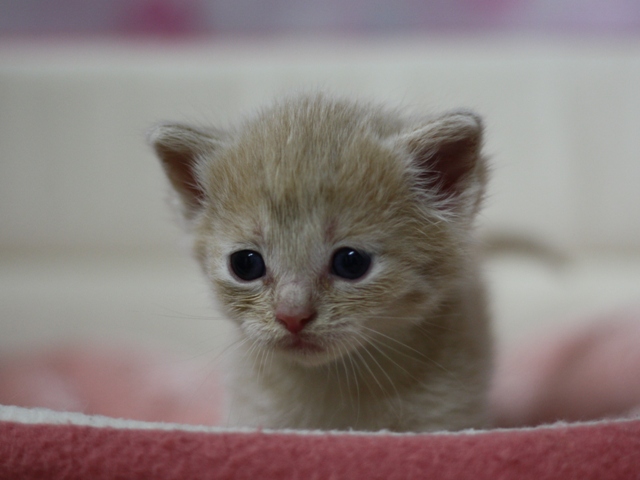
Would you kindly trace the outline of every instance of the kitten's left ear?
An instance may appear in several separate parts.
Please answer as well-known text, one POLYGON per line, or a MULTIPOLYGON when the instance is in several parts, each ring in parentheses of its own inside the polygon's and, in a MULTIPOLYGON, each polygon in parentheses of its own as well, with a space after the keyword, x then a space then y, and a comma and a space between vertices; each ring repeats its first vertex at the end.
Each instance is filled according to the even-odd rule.
POLYGON ((462 110, 446 113, 423 124, 414 130, 403 135, 398 139, 410 153, 413 165, 417 171, 419 187, 434 193, 441 199, 445 208, 462 213, 474 214, 478 207, 486 184, 487 170, 486 162, 481 153, 483 134, 482 121, 478 115, 470 111, 462 110))
POLYGON ((215 130, 206 130, 183 124, 166 123, 157 125, 148 132, 148 142, 155 150, 173 187, 179 195, 183 208, 183 213, 187 219, 193 217, 202 205, 206 197, 206 193, 199 174, 202 161, 213 153, 221 144, 222 132, 215 130))

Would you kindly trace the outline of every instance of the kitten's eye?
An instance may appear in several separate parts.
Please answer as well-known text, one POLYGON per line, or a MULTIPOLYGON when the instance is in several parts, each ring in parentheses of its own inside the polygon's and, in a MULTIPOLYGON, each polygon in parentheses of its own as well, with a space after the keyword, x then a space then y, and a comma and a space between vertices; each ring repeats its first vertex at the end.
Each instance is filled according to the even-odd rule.
POLYGON ((369 269, 371 262, 371 258, 367 253, 359 251, 349 247, 345 247, 336 251, 333 257, 331 269, 333 274, 346 279, 354 280, 360 278, 366 274, 369 269))
POLYGON ((250 250, 242 250, 232 254, 230 257, 230 266, 236 276, 243 280, 248 281, 255 280, 265 275, 266 269, 264 261, 261 255, 257 252, 250 250))

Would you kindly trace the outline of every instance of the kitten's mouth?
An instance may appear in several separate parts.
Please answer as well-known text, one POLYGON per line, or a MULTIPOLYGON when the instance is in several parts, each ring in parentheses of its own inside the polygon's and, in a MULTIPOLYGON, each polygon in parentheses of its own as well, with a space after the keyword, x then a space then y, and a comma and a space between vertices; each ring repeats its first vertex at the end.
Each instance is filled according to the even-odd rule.
POLYGON ((282 344, 282 346, 285 350, 307 354, 322 353, 326 350, 320 346, 316 343, 308 339, 302 338, 296 334, 290 338, 287 342, 282 344))

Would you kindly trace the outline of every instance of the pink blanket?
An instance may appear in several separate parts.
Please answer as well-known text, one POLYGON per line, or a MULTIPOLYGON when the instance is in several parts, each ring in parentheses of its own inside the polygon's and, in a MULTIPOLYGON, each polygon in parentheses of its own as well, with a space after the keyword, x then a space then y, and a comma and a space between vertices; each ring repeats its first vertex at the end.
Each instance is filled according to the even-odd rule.
POLYGON ((564 480, 615 479, 637 479, 640 471, 640 420, 598 423, 470 433, 411 435, 378 434, 197 431, 174 429, 125 428, 64 424, 0 422, 0 479, 94 480, 121 479, 301 479, 406 479, 431 478, 440 480, 472 478, 479 480, 513 479, 526 480, 560 479, 564 480))
POLYGON ((0 361, 0 404, 107 415, 98 419, 85 415, 0 406, 0 478, 332 478, 464 478, 589 478, 640 478, 640 420, 633 420, 640 401, 640 312, 630 311, 604 317, 585 327, 534 339, 528 344, 499 353, 496 377, 491 397, 494 417, 498 426, 519 427, 552 423, 548 426, 450 434, 354 434, 241 431, 185 426, 225 424, 219 413, 220 391, 214 377, 197 362, 141 353, 135 349, 74 348, 8 357, 0 361), (579 421, 603 418, 628 418, 590 423, 553 423, 558 420, 579 421), (181 424, 128 423, 112 417, 181 424))

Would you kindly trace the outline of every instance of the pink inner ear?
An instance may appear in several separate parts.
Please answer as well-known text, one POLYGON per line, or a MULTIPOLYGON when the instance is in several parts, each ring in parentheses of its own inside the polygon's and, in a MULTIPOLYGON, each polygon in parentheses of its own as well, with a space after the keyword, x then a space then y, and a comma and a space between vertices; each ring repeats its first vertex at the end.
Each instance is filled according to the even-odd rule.
POLYGON ((195 173, 195 162, 192 152, 176 151, 166 150, 160 155, 170 180, 174 187, 181 195, 186 203, 192 207, 196 207, 202 204, 205 198, 204 192, 200 186, 195 173))
POLYGON ((421 170, 419 177, 426 185, 433 186, 443 193, 447 195, 451 194, 455 195, 460 193, 462 188, 461 181, 472 170, 474 161, 474 147, 471 141, 467 140, 461 140, 441 145, 436 149, 431 148, 425 149, 419 155, 419 159, 421 170))
POLYGON ((204 199, 204 193, 196 178, 192 162, 182 158, 179 162, 175 162, 169 166, 173 173, 175 181, 176 181, 187 196, 193 199, 192 203, 201 204, 204 199))

